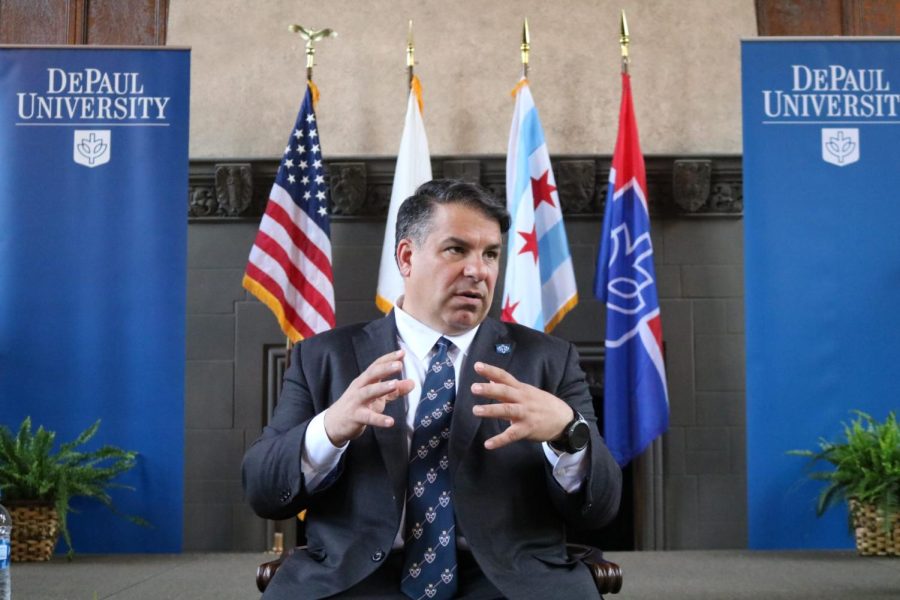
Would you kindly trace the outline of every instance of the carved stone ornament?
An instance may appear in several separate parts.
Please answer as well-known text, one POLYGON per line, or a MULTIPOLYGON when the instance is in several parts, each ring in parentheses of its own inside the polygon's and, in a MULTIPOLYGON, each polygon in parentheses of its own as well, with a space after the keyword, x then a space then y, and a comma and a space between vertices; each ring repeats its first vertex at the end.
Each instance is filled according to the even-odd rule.
POLYGON ((700 211, 707 203, 710 193, 712 166, 712 160, 675 160, 673 167, 673 202, 685 212, 692 213, 700 211))
POLYGON ((229 216, 237 216, 243 214, 251 206, 253 188, 251 168, 249 164, 235 163, 237 164, 217 164, 215 171, 216 197, 218 204, 218 213, 229 216))
POLYGON ((557 164, 554 171, 560 202, 565 213, 582 214, 594 212, 593 208, 596 188, 596 163, 592 160, 564 160, 557 164))
POLYGON ((189 191, 189 207, 188 214, 192 217, 205 217, 214 215, 218 209, 218 203, 214 195, 211 187, 203 186, 196 186, 189 191))
POLYGON ((729 183, 718 183, 714 185, 710 202, 712 210, 725 213, 739 213, 743 211, 742 192, 739 184, 734 186, 729 183), (737 188, 737 193, 734 192, 737 188))
POLYGON ((474 160, 447 160, 442 163, 444 178, 453 179, 457 179, 472 183, 480 183, 481 179, 481 166, 480 161, 474 160))
POLYGON ((351 163, 329 163, 328 168, 330 182, 332 205, 332 214, 339 215, 362 215, 365 203, 367 183, 366 163, 358 162, 351 163))

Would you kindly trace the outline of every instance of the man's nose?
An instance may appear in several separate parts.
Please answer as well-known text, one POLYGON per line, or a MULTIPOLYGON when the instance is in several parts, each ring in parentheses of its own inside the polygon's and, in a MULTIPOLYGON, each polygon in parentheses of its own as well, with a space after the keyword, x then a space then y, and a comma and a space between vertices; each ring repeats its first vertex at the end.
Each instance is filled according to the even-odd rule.
POLYGON ((464 275, 477 281, 481 281, 487 278, 489 272, 489 268, 485 260, 480 257, 476 257, 468 260, 464 270, 464 275))

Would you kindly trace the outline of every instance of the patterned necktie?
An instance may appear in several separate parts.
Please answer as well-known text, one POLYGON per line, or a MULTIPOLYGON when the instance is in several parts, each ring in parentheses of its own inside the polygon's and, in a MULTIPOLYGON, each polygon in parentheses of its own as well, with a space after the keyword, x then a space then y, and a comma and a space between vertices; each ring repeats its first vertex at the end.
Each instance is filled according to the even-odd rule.
POLYGON ((455 397, 455 375, 452 361, 447 355, 452 342, 441 336, 436 345, 436 353, 429 366, 423 383, 421 399, 416 411, 408 472, 408 487, 406 505, 406 529, 403 578, 401 584, 402 592, 414 600, 440 600, 454 598, 457 588, 456 570, 457 566, 455 522, 451 492, 448 455, 451 418, 455 397))

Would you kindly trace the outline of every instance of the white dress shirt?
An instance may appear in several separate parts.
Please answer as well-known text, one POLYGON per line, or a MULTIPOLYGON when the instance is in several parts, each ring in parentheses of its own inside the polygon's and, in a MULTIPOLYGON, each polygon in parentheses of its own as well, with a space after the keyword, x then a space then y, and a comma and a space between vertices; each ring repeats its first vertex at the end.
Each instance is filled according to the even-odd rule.
MULTIPOLYGON (((452 336, 439 333, 418 321, 400 308, 400 299, 394 310, 400 348, 404 350, 402 379, 412 379, 414 386, 407 396, 393 400, 405 403, 407 448, 411 445, 414 427, 415 416, 427 367, 438 339, 443 336, 454 345, 448 351, 455 370, 457 391, 462 370, 465 365, 469 348, 478 330, 478 326, 460 335, 452 336)), ((333 445, 325 432, 324 417, 326 410, 314 417, 308 426, 301 455, 301 470, 305 478, 307 490, 314 491, 337 465, 349 442, 339 447, 333 445)), ((552 467, 553 477, 561 487, 570 494, 579 490, 586 475, 588 466, 586 449, 574 454, 557 453, 545 441, 542 445, 545 456, 552 467)), ((393 549, 403 548, 405 506, 399 529, 393 549)))

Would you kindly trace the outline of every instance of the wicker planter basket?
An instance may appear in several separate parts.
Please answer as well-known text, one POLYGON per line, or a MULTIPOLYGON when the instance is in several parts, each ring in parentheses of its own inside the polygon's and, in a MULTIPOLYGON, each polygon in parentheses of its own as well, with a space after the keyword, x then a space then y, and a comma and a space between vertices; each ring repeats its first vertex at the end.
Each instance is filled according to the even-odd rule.
POLYGON ((856 545, 859 554, 863 556, 900 556, 900 514, 894 514, 890 528, 885 529, 885 518, 877 513, 876 508, 872 505, 859 503, 851 498, 849 501, 855 533, 856 545))
POLYGON ((47 561, 51 558, 58 539, 59 531, 59 523, 57 513, 52 505, 34 502, 18 502, 12 501, 5 506, 11 514, 13 525, 11 537, 11 557, 14 562, 47 561))

